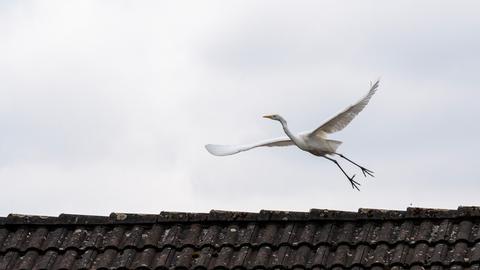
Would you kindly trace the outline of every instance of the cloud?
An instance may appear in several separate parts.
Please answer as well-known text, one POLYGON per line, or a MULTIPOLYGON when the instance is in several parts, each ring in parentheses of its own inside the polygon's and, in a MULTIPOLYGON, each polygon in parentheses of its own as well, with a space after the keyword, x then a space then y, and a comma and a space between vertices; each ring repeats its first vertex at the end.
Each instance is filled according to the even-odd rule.
MULTIPOLYGON (((476 204, 465 196, 475 190, 474 155, 480 149, 476 139, 480 132, 475 125, 479 84, 476 79, 478 37, 473 34, 480 22, 475 13, 478 3, 465 1, 452 5, 408 1, 392 5, 373 1, 358 4, 274 1, 224 3, 220 1, 201 2, 144 2, 140 3, 83 1, 78 3, 20 3, 4 6, 0 15, 0 95, 0 176, 8 193, 0 199, 0 215, 16 212, 57 215, 61 212, 95 214, 123 211, 155 213, 162 210, 207 211, 212 208, 256 211, 260 209, 307 210, 311 208, 355 209, 359 207, 402 208, 413 205, 455 208, 462 204, 476 204), (294 149, 260 149, 226 158, 211 157, 202 146, 207 143, 244 143, 283 135, 279 124, 260 118, 265 113, 279 113, 286 117, 292 129, 298 131, 312 129, 368 91, 368 82, 382 76, 381 88, 366 109, 347 129, 333 136, 344 141, 341 151, 377 172, 377 178, 363 181, 363 192, 355 193, 335 166, 328 161, 294 149)), ((351 174, 360 172, 345 164, 351 174)))

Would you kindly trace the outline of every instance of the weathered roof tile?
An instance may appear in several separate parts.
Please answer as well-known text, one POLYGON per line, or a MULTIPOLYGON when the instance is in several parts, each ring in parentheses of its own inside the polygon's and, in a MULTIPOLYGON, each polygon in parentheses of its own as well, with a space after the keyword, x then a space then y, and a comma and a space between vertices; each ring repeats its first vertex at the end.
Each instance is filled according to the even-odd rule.
POLYGON ((19 257, 16 263, 15 268, 18 269, 32 269, 35 263, 35 262, 39 255, 37 251, 31 250, 29 251, 27 251, 23 256, 19 257))
POLYGON ((71 269, 77 259, 78 253, 76 250, 67 250, 64 254, 57 259, 54 266, 53 265, 53 269, 71 269))
MULTIPOLYGON (((40 269, 38 270, 45 269, 53 269, 53 267, 57 258, 57 252, 52 250, 49 250, 45 252, 47 253, 41 255, 37 260, 33 269, 40 269)), ((16 268, 11 268, 14 269, 16 268)))
POLYGON ((415 269, 447 269, 462 267, 466 269, 477 269, 480 264, 480 207, 459 207, 459 210, 448 210, 409 208, 405 211, 393 211, 373 209, 361 209, 357 212, 349 212, 314 209, 308 212, 263 211, 256 213, 213 211, 207 214, 167 212, 155 215, 113 213, 108 217, 68 215, 63 214, 56 218, 11 214, 0 223, 0 269, 170 269, 370 269, 415 269))
POLYGON ((95 259, 98 254, 98 252, 99 251, 90 249, 88 250, 87 250, 78 257, 74 268, 81 269, 90 269, 95 259))
POLYGON ((131 264, 131 268, 133 269, 137 269, 142 268, 148 269, 150 266, 156 251, 154 248, 147 248, 143 250, 136 253, 131 264))
POLYGON ((111 213, 109 217, 111 223, 116 224, 153 224, 157 222, 158 216, 159 215, 146 215, 140 214, 120 213, 111 213))

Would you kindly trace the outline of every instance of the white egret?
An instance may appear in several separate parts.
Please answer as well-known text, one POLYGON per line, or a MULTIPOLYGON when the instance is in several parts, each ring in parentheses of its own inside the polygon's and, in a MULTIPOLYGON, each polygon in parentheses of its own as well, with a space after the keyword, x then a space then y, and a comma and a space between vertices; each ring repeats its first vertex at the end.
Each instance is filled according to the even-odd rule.
POLYGON ((355 175, 349 176, 335 159, 327 156, 337 155, 358 167, 361 169, 365 177, 368 175, 373 177, 373 171, 367 169, 354 162, 336 151, 342 142, 337 140, 331 140, 327 138, 327 135, 344 129, 355 117, 359 113, 363 110, 376 91, 379 85, 379 79, 371 86, 367 95, 357 102, 331 118, 316 129, 312 131, 302 132, 296 135, 291 132, 288 127, 285 119, 279 115, 267 115, 262 117, 278 121, 280 122, 287 136, 266 140, 256 143, 244 145, 218 145, 208 144, 204 147, 212 154, 218 156, 223 156, 230 155, 249 150, 258 147, 266 146, 270 147, 277 146, 286 146, 295 145, 302 150, 310 153, 314 155, 323 157, 335 163, 349 180, 353 188, 359 190, 359 183, 354 180, 355 175))

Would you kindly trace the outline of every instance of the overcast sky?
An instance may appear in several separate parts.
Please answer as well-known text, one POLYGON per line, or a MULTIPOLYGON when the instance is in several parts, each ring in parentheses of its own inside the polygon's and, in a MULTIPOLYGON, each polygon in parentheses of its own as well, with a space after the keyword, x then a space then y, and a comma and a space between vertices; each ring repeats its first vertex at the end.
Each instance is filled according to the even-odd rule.
POLYGON ((410 207, 456 208, 460 205, 479 205, 480 175, 478 171, 480 98, 480 3, 476 1, 267 1, 220 1, 1 1, 0 9, 0 217, 13 213, 56 215, 63 213, 107 215, 112 212, 158 213, 163 210, 204 212, 213 209, 252 211, 263 209, 306 211, 312 208, 351 210, 362 208, 404 209, 410 207), (206 143, 234 144, 250 142, 283 135, 280 124, 260 117, 265 114, 279 113, 286 118, 292 130, 301 131, 316 128, 326 119, 364 95, 368 90, 370 81, 382 78, 380 89, 367 107, 346 129, 330 137, 344 141, 339 151, 375 172, 376 178, 364 178, 358 169, 341 162, 362 183, 361 192, 356 192, 333 163, 294 148, 258 149, 227 157, 213 157, 203 148, 206 143))

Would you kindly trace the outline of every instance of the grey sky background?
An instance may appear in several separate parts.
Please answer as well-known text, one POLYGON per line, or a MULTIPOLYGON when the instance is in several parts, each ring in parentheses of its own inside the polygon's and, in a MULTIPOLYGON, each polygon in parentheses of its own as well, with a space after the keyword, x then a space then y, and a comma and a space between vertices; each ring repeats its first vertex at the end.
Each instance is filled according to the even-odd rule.
POLYGON ((402 209, 410 206, 452 208, 462 205, 479 205, 478 156, 480 80, 478 73, 480 60, 480 2, 474 1, 273 1, 6 1, 0 2, 0 176, 1 185, 0 216, 15 213, 57 215, 61 213, 106 214, 113 212, 157 213, 163 210, 204 212, 213 209, 248 211, 267 209, 307 211, 311 208, 356 210, 360 207, 402 209), (356 168, 343 163, 350 174, 356 173, 363 191, 355 192, 341 173, 332 163, 294 148, 259 149, 228 157, 213 157, 202 147, 207 143, 233 144, 246 143, 283 135, 279 123, 260 118, 265 114, 279 113, 286 118, 292 130, 299 131, 312 129, 365 94, 370 82, 380 76, 382 80, 380 89, 363 112, 344 130, 330 137, 344 141, 339 151, 376 172, 376 178, 364 178, 356 168))

